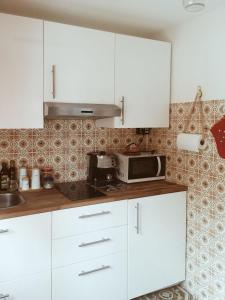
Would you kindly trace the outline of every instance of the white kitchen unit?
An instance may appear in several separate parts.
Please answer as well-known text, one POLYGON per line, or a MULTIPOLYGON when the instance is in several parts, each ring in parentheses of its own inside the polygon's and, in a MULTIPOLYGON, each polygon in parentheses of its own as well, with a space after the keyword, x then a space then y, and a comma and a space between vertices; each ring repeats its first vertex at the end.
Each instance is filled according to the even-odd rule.
POLYGON ((0 294, 6 295, 10 295, 9 299, 17 300, 28 299, 38 299, 51 300, 51 213, 43 213, 34 215, 2 220, 0 222, 0 242, 1 246, 0 269, 5 271, 0 273, 0 294), (39 298, 36 296, 38 295, 42 296, 39 298))
POLYGON ((185 259, 186 237, 186 192, 180 192, 168 194, 134 199, 128 202, 128 298, 132 299, 175 284, 185 279, 185 259))
POLYGON ((0 128, 43 128, 43 21, 29 18, 4 14, 0 14, 0 37, 1 41, 0 46, 0 100, 1 107, 0 114, 0 128))
POLYGON ((8 219, 0 220, 0 242, 1 246, 0 267, 5 272, 0 272, 0 299, 19 300, 59 300, 63 299, 94 300, 128 300, 175 284, 185 279, 185 251, 186 229, 186 191, 134 199, 117 201, 66 209, 45 213, 8 219))
POLYGON ((44 21, 44 101, 54 101, 76 103, 81 103, 114 104, 114 54, 115 34, 91 29, 44 21))
POLYGON ((97 125, 102 127, 131 128, 154 128, 169 127, 170 82, 171 45, 170 43, 131 36, 116 34, 115 59, 115 103, 121 107, 122 111, 121 118, 117 117, 112 119, 97 120, 97 125))
POLYGON ((52 300, 60 300, 65 298, 69 300, 78 299, 86 300, 90 299, 97 300, 127 300, 127 200, 93 205, 53 212, 52 221, 53 230, 52 253, 53 268, 52 273, 52 300))

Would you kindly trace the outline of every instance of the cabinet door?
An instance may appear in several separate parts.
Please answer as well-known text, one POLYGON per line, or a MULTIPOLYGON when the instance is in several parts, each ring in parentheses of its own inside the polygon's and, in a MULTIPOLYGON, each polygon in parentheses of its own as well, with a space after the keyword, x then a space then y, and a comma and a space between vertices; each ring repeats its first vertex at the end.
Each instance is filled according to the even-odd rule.
POLYGON ((1 107, 0 112, 0 128, 43 128, 43 21, 39 20, 4 14, 0 14, 0 37, 1 41, 0 46, 0 103, 1 107))
POLYGON ((44 89, 45 101, 73 102, 76 103, 114 103, 114 51, 115 35, 111 33, 74 26, 48 22, 44 22, 44 89), (54 72, 51 71, 54 65, 54 72))
MULTIPOLYGON (((121 106, 122 97, 124 97, 124 127, 138 128, 139 127, 169 127, 169 112, 170 90, 170 55, 171 47, 170 43, 123 35, 116 35, 115 71, 115 103, 121 106)), ((117 118, 116 123, 116 127, 121 127, 121 122, 120 118, 117 118)))
POLYGON ((0 264, 0 270, 4 270, 4 272, 0 272, 0 283, 15 279, 25 275, 41 272, 51 268, 51 213, 43 213, 45 214, 40 214, 28 216, 9 219, 0 221, 0 243, 1 247, 0 264))
POLYGON ((127 252, 122 252, 117 254, 107 256, 97 259, 71 265, 67 267, 54 269, 52 275, 52 300, 60 300, 64 299, 69 300, 90 300, 88 299, 97 300, 127 300, 127 252))
POLYGON ((147 197, 129 201, 128 224, 128 294, 130 299, 164 288, 182 281, 185 279, 185 254, 186 232, 186 192, 181 192, 163 195, 147 197))
POLYGON ((12 281, 2 284, 0 282, 0 298, 8 295, 9 296, 3 299, 8 300, 51 300, 51 273, 50 271, 47 273, 41 273, 31 276, 21 278, 17 280, 10 282, 12 281))

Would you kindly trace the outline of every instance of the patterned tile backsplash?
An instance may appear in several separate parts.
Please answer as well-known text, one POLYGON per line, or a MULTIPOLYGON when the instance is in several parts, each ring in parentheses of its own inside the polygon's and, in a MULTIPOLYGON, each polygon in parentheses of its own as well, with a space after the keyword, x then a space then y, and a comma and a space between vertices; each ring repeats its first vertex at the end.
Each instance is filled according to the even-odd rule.
MULTIPOLYGON (((152 149, 155 149, 167 155, 167 180, 187 185, 189 189, 188 193, 187 212, 187 259, 186 280, 183 286, 187 290, 194 296, 196 300, 225 300, 225 159, 220 158, 217 152, 214 140, 209 130, 222 116, 220 109, 222 105, 225 105, 225 101, 206 101, 203 106, 208 149, 199 153, 177 150, 176 145, 176 138, 178 133, 182 132, 187 120, 188 113, 191 109, 191 103, 171 104, 170 121, 170 129, 152 129, 148 146, 152 149)), ((192 121, 189 127, 190 132, 198 132, 200 127, 200 117, 198 107, 192 117, 192 121)))
MULTIPOLYGON (((157 150, 167 155, 167 180, 178 183, 188 185, 187 220, 187 273, 186 280, 183 286, 198 300, 225 300, 225 160, 220 158, 217 152, 214 140, 209 130, 212 125, 222 117, 220 107, 225 104, 225 100, 221 101, 207 101, 203 104, 208 149, 199 153, 176 150, 176 138, 178 133, 183 131, 192 103, 171 104, 170 117, 170 129, 152 129, 150 135, 146 137, 142 144, 143 150, 157 150)), ((48 165, 53 165, 56 181, 67 181, 85 179, 87 167, 86 153, 93 150, 122 151, 127 144, 138 141, 139 136, 135 135, 135 129, 104 129, 96 128, 94 121, 88 120, 70 121, 46 121, 44 130, 0 130, 0 161, 13 159, 17 161, 17 166, 24 164, 31 168, 36 166, 42 167, 48 165)), ((189 127, 190 132, 197 133, 200 128, 200 113, 197 107, 189 127)))
MULTIPOLYGON (((38 130, 34 129, 24 130, 0 130, 0 162, 5 161, 9 162, 10 159, 15 159, 17 166, 25 165, 30 169, 35 166, 42 167, 51 165, 53 168, 56 181, 68 181, 85 179, 87 168, 87 153, 96 149, 116 152, 124 150, 125 146, 132 142, 137 142, 140 137, 135 134, 135 129, 105 129, 97 128, 94 121, 90 120, 65 120, 55 121, 45 121, 45 128, 38 130)), ((142 144, 143 150, 146 150, 148 140, 144 140, 142 144)))

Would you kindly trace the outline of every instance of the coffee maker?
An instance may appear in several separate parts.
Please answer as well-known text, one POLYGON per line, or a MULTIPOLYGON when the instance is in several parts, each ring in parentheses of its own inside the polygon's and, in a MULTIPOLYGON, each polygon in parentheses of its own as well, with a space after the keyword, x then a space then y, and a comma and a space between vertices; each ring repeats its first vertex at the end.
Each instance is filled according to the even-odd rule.
POLYGON ((109 184, 116 180, 116 157, 112 154, 108 154, 104 151, 101 151, 97 152, 92 152, 88 153, 88 175, 87 179, 90 184, 93 184, 99 186, 109 184))

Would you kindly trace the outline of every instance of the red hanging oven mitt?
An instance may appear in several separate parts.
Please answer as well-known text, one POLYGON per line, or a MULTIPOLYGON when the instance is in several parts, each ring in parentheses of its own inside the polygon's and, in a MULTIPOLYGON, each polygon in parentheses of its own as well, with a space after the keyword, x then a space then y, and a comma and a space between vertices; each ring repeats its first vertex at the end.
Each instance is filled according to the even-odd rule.
POLYGON ((220 157, 225 158, 225 117, 224 117, 214 125, 212 126, 211 130, 210 130, 215 140, 217 147, 218 152, 220 156, 220 157))

